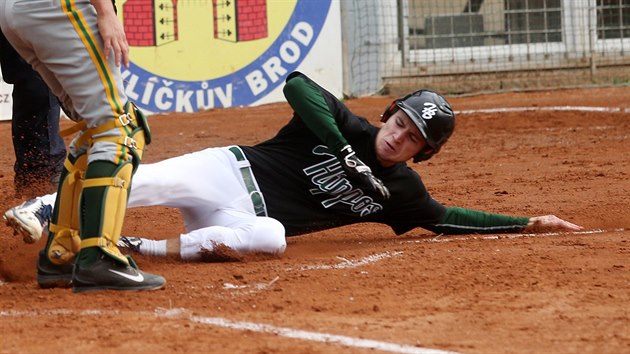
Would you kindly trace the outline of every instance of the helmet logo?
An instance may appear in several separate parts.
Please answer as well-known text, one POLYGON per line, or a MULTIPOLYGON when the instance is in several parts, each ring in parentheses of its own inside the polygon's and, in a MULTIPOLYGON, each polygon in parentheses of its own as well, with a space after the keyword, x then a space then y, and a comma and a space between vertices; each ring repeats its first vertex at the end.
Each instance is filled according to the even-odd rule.
POLYGON ((431 119, 436 115, 437 111, 437 107, 435 104, 428 102, 424 102, 424 107, 422 111, 422 118, 427 120, 431 119))

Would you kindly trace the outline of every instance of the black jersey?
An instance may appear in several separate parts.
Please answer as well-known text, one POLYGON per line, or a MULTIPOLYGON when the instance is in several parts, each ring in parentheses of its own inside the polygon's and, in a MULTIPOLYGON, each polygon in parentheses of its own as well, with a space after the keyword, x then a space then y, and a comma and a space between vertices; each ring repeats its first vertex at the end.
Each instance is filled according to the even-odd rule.
POLYGON ((248 160, 265 200, 269 216, 278 220, 285 226, 287 236, 296 235, 361 222, 375 222, 389 225, 398 235, 419 226, 438 223, 445 212, 446 208, 430 197, 419 175, 403 162, 383 169, 376 159, 375 141, 379 128, 372 125, 364 118, 356 116, 341 102, 327 91, 321 89, 330 111, 334 116, 340 131, 352 146, 359 158, 372 169, 373 174, 384 182, 392 195, 385 201, 369 190, 357 187, 345 174, 338 159, 304 123, 297 114, 272 138, 254 146, 241 146, 248 160))

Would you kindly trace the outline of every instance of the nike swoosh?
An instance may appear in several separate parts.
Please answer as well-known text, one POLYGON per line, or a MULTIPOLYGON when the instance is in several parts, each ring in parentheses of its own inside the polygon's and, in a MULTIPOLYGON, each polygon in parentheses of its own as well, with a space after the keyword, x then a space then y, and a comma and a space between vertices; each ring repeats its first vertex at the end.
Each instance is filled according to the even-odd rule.
POLYGON ((139 273, 136 275, 132 275, 121 272, 111 269, 109 269, 109 271, 116 274, 126 278, 128 279, 139 283, 144 281, 144 277, 143 274, 139 273))

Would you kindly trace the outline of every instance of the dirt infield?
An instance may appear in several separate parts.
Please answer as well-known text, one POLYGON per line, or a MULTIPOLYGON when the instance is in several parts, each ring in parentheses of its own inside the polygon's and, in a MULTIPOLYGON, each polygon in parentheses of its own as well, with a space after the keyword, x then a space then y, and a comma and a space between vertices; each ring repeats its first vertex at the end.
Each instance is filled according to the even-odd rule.
MULTIPOLYGON (((38 290, 35 280, 36 253, 44 244, 26 245, 5 226, 0 225, 0 319, 1 353, 66 352, 130 352, 315 353, 410 352, 511 353, 630 353, 630 115, 630 87, 459 97, 449 99, 459 114, 455 135, 436 158, 415 166, 433 196, 444 204, 517 215, 555 214, 588 228, 585 233, 563 234, 437 237, 419 228, 396 238, 391 230, 380 225, 362 224, 288 239, 287 253, 279 259, 248 259, 241 262, 215 263, 185 263, 175 260, 135 256, 142 269, 166 276, 167 289, 145 293, 103 292, 74 295, 69 289, 38 290), (592 109, 542 110, 552 106, 607 107, 618 112, 599 112, 592 109), (467 112, 473 110, 525 107, 529 110, 467 112)), ((217 110, 194 114, 174 114, 150 117, 154 140, 145 155, 145 163, 208 147, 232 144, 253 144, 269 137, 290 118, 290 109, 284 103, 258 107, 217 110)), ((170 208, 129 209, 123 234, 161 239, 177 235, 184 230, 178 213, 170 208)), ((10 122, 1 122, 0 139, 4 146, 0 167, 0 210, 4 211, 22 201, 14 198, 10 122)), ((380 97, 347 101, 349 108, 375 122, 392 98, 380 97)))

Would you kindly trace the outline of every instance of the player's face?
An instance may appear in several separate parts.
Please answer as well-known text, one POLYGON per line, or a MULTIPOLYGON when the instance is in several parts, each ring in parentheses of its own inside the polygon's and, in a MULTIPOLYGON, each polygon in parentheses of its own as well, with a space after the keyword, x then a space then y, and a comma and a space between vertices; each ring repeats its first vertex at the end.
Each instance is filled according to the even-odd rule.
POLYGON ((417 127, 404 111, 398 109, 386 122, 378 133, 376 139, 375 147, 377 158, 383 166, 387 167, 397 163, 406 161, 414 156, 425 146, 426 142, 417 127))

